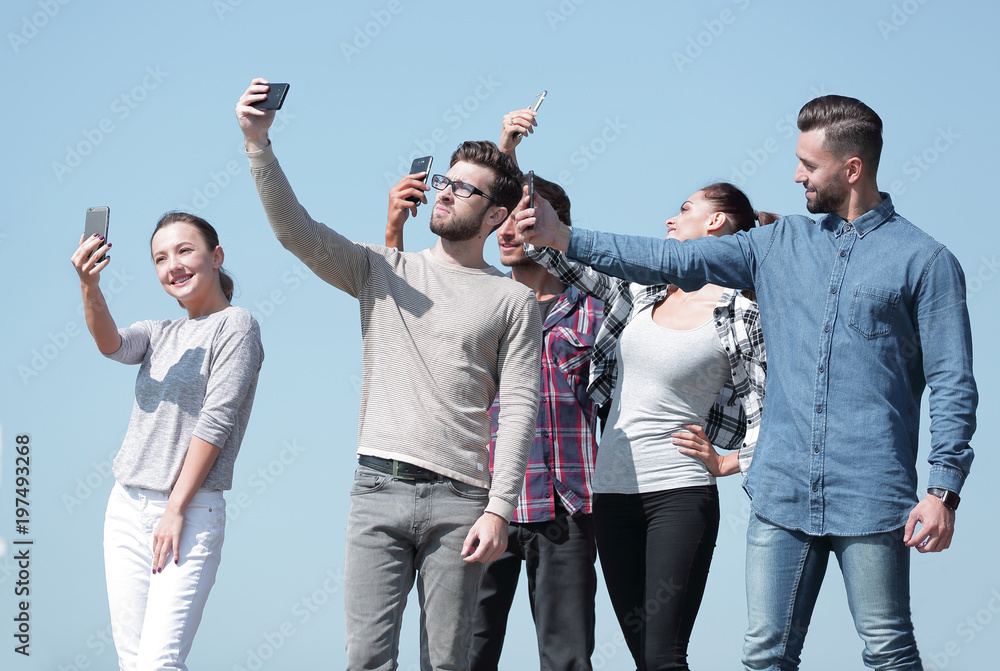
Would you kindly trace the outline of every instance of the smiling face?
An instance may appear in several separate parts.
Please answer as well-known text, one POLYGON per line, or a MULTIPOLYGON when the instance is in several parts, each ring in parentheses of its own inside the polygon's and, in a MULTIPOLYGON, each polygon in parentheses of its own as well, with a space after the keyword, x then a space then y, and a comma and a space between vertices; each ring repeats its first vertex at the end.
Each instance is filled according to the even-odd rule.
POLYGON ((210 250, 201 232, 193 225, 183 221, 170 224, 156 231, 151 241, 151 250, 155 268, 159 279, 166 292, 176 299, 190 311, 193 304, 204 303, 215 297, 215 292, 222 293, 218 272, 223 262, 223 252, 220 246, 210 250))
POLYGON ((838 158, 825 148, 825 130, 813 130, 800 133, 796 149, 796 154, 799 160, 795 176, 795 182, 803 184, 806 190, 807 209, 811 214, 834 213, 842 216, 841 211, 847 209, 850 186, 845 168, 846 161, 838 158))
POLYGON ((514 215, 522 210, 520 203, 498 229, 496 234, 499 248, 501 264, 507 267, 515 267, 533 265, 534 261, 528 258, 524 251, 522 237, 516 232, 514 215))
POLYGON ((695 239, 709 235, 711 231, 718 227, 720 217, 725 217, 722 213, 715 210, 702 191, 695 193, 683 203, 678 214, 666 221, 667 231, 666 239, 686 240, 695 239))
MULTIPOLYGON (((462 242, 474 239, 484 231, 484 216, 494 204, 487 198, 477 193, 467 198, 456 197, 450 185, 442 190, 437 191, 430 222, 430 230, 445 240, 453 242, 462 242)), ((452 166, 445 175, 448 179, 469 184, 488 194, 493 177, 492 171, 485 166, 459 161, 452 166)))

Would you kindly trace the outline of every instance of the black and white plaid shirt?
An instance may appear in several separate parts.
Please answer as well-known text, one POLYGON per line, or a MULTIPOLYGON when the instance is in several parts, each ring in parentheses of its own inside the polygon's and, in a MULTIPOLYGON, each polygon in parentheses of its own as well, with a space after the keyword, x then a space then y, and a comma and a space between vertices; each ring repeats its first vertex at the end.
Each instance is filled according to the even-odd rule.
MULTIPOLYGON (((728 450, 739 449, 740 471, 745 474, 750 465, 760 426, 766 378, 766 357, 758 305, 734 289, 725 289, 713 313, 717 334, 728 355, 732 375, 717 397, 710 411, 704 428, 707 436, 714 445, 728 450)), ((567 258, 565 254, 550 248, 525 245, 526 255, 546 268, 561 281, 604 301, 605 305, 603 323, 595 340, 588 391, 597 405, 602 405, 611 397, 617 378, 616 344, 625 327, 639 309, 666 296, 669 285, 639 285, 603 274, 588 266, 567 258)))

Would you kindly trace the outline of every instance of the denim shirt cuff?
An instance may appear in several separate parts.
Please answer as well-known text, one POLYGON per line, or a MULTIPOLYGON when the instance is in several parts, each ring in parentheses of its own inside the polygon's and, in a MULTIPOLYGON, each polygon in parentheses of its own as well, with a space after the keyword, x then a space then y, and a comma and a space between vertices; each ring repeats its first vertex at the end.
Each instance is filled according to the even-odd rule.
POLYGON ((587 262, 593 247, 593 234, 591 231, 578 229, 574 227, 571 231, 571 235, 567 251, 567 255, 572 258, 585 262, 587 262))
POLYGON ((927 488, 942 488, 960 495, 965 478, 965 474, 960 470, 946 466, 941 465, 931 466, 927 488))

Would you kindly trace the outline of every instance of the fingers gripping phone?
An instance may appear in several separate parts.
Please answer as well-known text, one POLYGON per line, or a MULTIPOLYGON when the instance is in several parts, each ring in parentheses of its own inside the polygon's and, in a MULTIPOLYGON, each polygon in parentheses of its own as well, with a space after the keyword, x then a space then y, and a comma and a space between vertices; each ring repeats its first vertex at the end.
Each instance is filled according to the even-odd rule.
POLYGON ((251 106, 262 110, 280 110, 290 85, 286 83, 268 83, 269 88, 266 99, 252 103, 251 106))
MULTIPOLYGON (((96 234, 104 238, 106 243, 108 234, 110 209, 106 206, 95 206, 87 209, 85 223, 84 240, 88 239, 96 234)), ((103 255, 97 262, 98 263, 104 259, 103 255)))
MULTIPOLYGON (((425 184, 430 173, 430 171, 433 160, 433 156, 428 156, 415 159, 411 164, 410 169, 408 174, 414 174, 422 172, 426 173, 422 180, 425 184)), ((414 203, 420 203, 420 200, 416 196, 411 196, 407 198, 407 200, 414 203)))
MULTIPOLYGON (((547 90, 543 90, 534 98, 528 109, 532 111, 537 112, 542 102, 545 98, 547 94, 547 90)), ((526 137, 521 132, 516 134, 520 137, 526 137)))

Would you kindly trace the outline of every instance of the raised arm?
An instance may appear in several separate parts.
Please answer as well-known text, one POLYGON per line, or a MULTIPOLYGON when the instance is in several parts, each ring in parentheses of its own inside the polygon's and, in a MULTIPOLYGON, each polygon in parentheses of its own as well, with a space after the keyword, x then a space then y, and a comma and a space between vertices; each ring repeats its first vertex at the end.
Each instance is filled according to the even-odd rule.
POLYGON ((525 137, 534 132, 534 127, 537 126, 536 112, 526 108, 513 111, 503 117, 501 136, 498 146, 500 151, 509 155, 516 160, 516 148, 525 137))
POLYGON ((240 98, 236 107, 236 114, 245 139, 252 174, 269 222, 279 242, 307 265, 322 279, 356 297, 369 277, 370 262, 367 248, 351 241, 310 217, 307 211, 299 203, 274 155, 266 133, 274 118, 274 112, 255 109, 250 104, 266 97, 267 81, 258 77, 240 98))
POLYGON ((118 330, 99 285, 100 272, 110 264, 110 255, 106 253, 111 248, 111 243, 106 243, 103 238, 96 234, 88 239, 81 238, 80 245, 71 257, 71 261, 76 269, 80 279, 85 317, 88 328, 100 352, 107 355, 118 350, 121 344, 121 339, 118 330))
POLYGON ((636 283, 646 285, 673 284, 686 291, 693 291, 709 283, 737 289, 753 289, 754 277, 761 250, 766 250, 781 228, 780 223, 720 237, 710 236, 693 240, 681 241, 603 233, 566 227, 558 221, 536 216, 537 209, 520 211, 515 216, 516 227, 526 243, 555 248, 601 272, 636 283))

